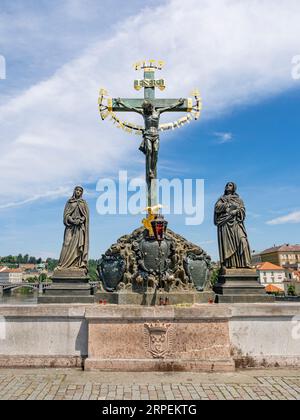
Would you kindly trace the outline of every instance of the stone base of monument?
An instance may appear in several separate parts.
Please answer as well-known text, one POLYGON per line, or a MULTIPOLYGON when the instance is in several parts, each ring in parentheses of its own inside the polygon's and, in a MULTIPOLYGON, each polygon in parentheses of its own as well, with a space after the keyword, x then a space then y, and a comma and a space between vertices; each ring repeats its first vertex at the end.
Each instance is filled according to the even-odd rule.
POLYGON ((159 307, 121 306, 110 305, 87 308, 85 314, 88 324, 88 357, 85 361, 84 370, 119 371, 137 371, 141 372, 150 371, 234 371, 235 366, 230 350, 229 317, 231 308, 205 304, 187 308, 183 307, 159 307))
POLYGON ((158 305, 162 306, 184 304, 205 303, 212 303, 215 299, 215 293, 212 291, 194 292, 190 291, 186 292, 166 292, 162 291, 157 292, 148 290, 147 292, 143 293, 127 292, 129 291, 110 292, 100 291, 95 294, 95 303, 103 303, 123 305, 143 305, 147 306, 158 305))
POLYGON ((265 291, 265 287, 259 283, 258 275, 255 269, 224 269, 219 276, 217 284, 213 287, 216 294, 216 303, 248 303, 271 302, 275 302, 275 297, 267 294, 265 291))
POLYGON ((56 269, 52 277, 52 285, 48 287, 44 290, 44 294, 38 297, 38 303, 48 304, 49 303, 94 303, 94 287, 89 284, 89 279, 84 270, 76 269, 68 269, 62 270, 56 269))
POLYGON ((124 235, 103 254, 98 264, 98 271, 101 284, 100 289, 95 296, 95 300, 113 304, 144 305, 166 305, 206 303, 214 299, 214 294, 209 288, 211 272, 211 259, 204 250, 167 228, 163 239, 159 241, 149 235, 148 231, 143 227, 137 229, 128 235, 124 235))

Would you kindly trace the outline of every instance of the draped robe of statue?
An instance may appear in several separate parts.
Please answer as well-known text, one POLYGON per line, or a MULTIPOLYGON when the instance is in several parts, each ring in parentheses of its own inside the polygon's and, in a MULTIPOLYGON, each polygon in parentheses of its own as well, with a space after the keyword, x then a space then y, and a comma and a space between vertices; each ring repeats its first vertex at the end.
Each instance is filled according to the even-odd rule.
POLYGON ((247 268, 251 267, 251 254, 244 222, 246 213, 244 204, 239 195, 234 192, 233 194, 224 195, 220 197, 215 206, 214 222, 218 229, 218 239, 221 266, 228 268, 247 268), (232 214, 233 210, 237 210, 237 214, 232 214))
POLYGON ((64 240, 58 267, 60 269, 84 269, 87 273, 88 261, 89 235, 89 210, 86 201, 81 198, 75 198, 75 192, 73 197, 67 201, 64 211, 64 223, 65 227, 64 240), (79 221, 79 224, 75 223, 79 221))

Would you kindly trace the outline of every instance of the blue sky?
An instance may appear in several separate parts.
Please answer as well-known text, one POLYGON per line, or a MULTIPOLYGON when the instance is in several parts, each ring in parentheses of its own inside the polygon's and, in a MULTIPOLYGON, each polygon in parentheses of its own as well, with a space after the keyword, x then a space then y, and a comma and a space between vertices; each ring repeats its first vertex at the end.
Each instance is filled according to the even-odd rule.
POLYGON ((104 85, 113 96, 136 96, 131 83, 137 76, 132 68, 132 62, 145 58, 165 59, 166 65, 160 76, 166 78, 167 88, 160 96, 171 97, 188 96, 193 88, 199 87, 203 98, 203 112, 200 120, 171 133, 163 133, 161 139, 159 177, 200 178, 205 179, 205 221, 200 226, 185 226, 183 216, 168 216, 170 227, 200 245, 216 259, 217 255, 216 230, 213 224, 213 204, 222 193, 227 180, 238 183, 238 191, 246 204, 248 214, 246 224, 252 249, 261 250, 275 244, 300 242, 300 178, 298 166, 300 121, 299 117, 300 81, 291 79, 291 58, 300 53, 299 2, 289 0, 283 12, 279 2, 233 1, 222 0, 213 3, 205 0, 171 1, 40 1, 2 1, 0 13, 0 53, 7 61, 7 80, 0 80, 0 103, 1 175, 0 224, 1 230, 0 255, 26 253, 38 256, 58 256, 63 238, 62 211, 73 185, 84 184, 91 211, 91 257, 96 258, 114 241, 140 224, 141 216, 99 216, 96 211, 96 181, 102 177, 117 177, 119 169, 128 170, 129 176, 142 175, 144 166, 142 156, 138 149, 140 139, 117 130, 109 121, 100 122, 97 107, 98 89, 104 85))

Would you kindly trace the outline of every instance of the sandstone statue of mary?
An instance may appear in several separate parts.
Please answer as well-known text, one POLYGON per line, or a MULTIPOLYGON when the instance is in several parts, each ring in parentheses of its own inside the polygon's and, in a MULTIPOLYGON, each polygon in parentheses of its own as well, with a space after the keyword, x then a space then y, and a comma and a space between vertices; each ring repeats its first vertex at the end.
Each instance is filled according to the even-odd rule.
POLYGON ((67 202, 64 211, 64 216, 63 220, 65 227, 64 240, 62 249, 59 260, 58 269, 83 269, 87 274, 88 268, 89 231, 89 211, 87 203, 82 197, 83 193, 83 187, 77 186, 74 190, 72 197, 67 202))
POLYGON ((218 239, 220 259, 221 266, 227 268, 251 268, 251 254, 244 222, 246 213, 243 201, 236 192, 237 187, 234 182, 226 183, 224 195, 220 197, 215 205, 214 222, 218 229, 218 239))

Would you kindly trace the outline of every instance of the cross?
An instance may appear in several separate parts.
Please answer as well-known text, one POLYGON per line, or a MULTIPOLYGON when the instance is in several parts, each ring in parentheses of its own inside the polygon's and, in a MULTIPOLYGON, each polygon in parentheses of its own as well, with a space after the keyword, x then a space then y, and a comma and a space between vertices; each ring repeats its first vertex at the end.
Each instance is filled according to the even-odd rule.
MULTIPOLYGON (((141 67, 144 71, 144 80, 135 80, 134 85, 135 89, 138 90, 144 88, 144 99, 121 98, 122 102, 129 108, 137 108, 142 109, 142 105, 145 100, 149 100, 155 107, 157 109, 165 108, 173 105, 179 99, 159 99, 155 98, 155 88, 157 87, 161 90, 165 90, 165 83, 163 79, 155 80, 155 69, 161 70, 162 67, 158 67, 151 63, 152 61, 151 59, 149 64, 144 61, 140 68, 137 62, 134 69, 139 70, 141 67)), ((183 104, 177 106, 169 111, 176 112, 190 112, 192 109, 192 99, 187 98, 183 104)), ((119 112, 128 112, 128 110, 121 106, 117 103, 117 99, 114 98, 112 101, 112 110, 119 112)))
MULTIPOLYGON (((165 89, 165 82, 163 79, 155 80, 155 70, 161 70, 163 66, 163 61, 150 60, 135 64, 135 70, 144 70, 144 79, 134 81, 134 86, 137 91, 144 89, 144 98, 118 98, 108 99, 108 105, 105 109, 109 112, 135 112, 141 114, 144 119, 144 127, 140 127, 143 137, 143 141, 139 149, 145 154, 146 160, 147 205, 150 207, 157 205, 157 167, 159 144, 159 130, 160 126, 159 121, 161 113, 166 112, 184 112, 199 111, 200 101, 196 95, 197 103, 197 108, 193 107, 193 102, 191 98, 183 99, 161 99, 155 98, 155 89, 159 87, 160 91, 165 89)), ((103 93, 99 102, 101 112, 103 93)), ((184 120, 188 120, 187 116, 184 120)), ((197 120, 198 114, 195 118, 197 120)))

